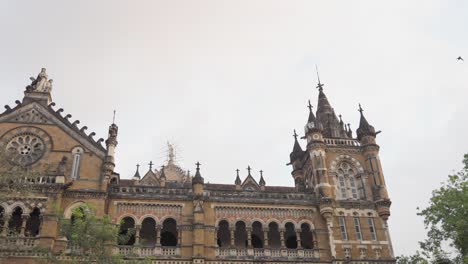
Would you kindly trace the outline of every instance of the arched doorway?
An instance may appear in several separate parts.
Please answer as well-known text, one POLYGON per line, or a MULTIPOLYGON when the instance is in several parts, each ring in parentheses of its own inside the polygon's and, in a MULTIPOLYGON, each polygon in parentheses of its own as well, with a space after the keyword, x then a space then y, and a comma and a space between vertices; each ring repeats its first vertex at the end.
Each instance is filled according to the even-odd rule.
POLYGON ((235 239, 235 246, 239 248, 246 248, 247 246, 247 237, 246 226, 244 222, 242 221, 236 222, 234 235, 235 239))
POLYGON ((144 246, 154 246, 156 243, 156 222, 153 218, 149 217, 144 219, 141 225, 140 234, 139 232, 140 238, 140 243, 144 246))
POLYGON ((133 218, 131 217, 127 217, 123 218, 120 225, 119 236, 119 245, 134 245, 135 241, 135 222, 133 218))
POLYGON ((26 229, 25 234, 26 236, 35 237, 39 234, 40 227, 41 221, 41 214, 40 209, 36 208, 34 208, 34 209, 30 214, 30 216, 26 224, 26 229))
POLYGON ((227 221, 223 220, 219 222, 218 226, 217 237, 217 241, 218 247, 229 247, 230 245, 231 239, 229 227, 229 223, 227 221))
POLYGON ((307 249, 312 249, 313 247, 313 236, 311 230, 310 225, 306 223, 303 223, 301 226, 301 231, 300 235, 301 243, 302 248, 307 249))
POLYGON ((173 218, 169 218, 165 220, 164 220, 161 232, 161 235, 160 242, 162 246, 174 247, 177 246, 178 242, 178 236, 177 225, 176 220, 172 219, 173 218))
POLYGON ((281 238, 278 224, 275 222, 271 222, 268 226, 269 230, 268 231, 268 238, 269 246, 272 248, 280 248, 281 246, 281 238))
POLYGON ((16 207, 13 211, 13 212, 8 225, 10 235, 19 235, 21 231, 22 223, 22 217, 23 211, 21 207, 16 207))
POLYGON ((296 249, 298 245, 297 244, 297 235, 296 237, 295 227, 293 223, 288 222, 285 226, 285 232, 284 236, 285 242, 286 247, 290 249, 296 249))
POLYGON ((252 227, 251 242, 253 248, 263 248, 264 246, 264 236, 262 224, 259 222, 257 221, 252 224, 252 227))

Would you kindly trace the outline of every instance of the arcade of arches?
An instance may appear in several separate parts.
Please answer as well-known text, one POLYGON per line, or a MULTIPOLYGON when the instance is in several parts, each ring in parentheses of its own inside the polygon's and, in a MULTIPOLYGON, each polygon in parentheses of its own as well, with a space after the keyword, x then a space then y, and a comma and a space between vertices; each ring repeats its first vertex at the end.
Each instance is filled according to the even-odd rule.
POLYGON ((300 229, 295 229, 295 225, 290 222, 286 223, 284 227, 280 227, 278 223, 272 222, 265 226, 257 220, 248 227, 244 221, 237 221, 232 229, 226 219, 219 222, 217 229, 217 243, 218 247, 225 248, 231 247, 242 248, 252 247, 255 248, 264 248, 268 247, 273 248, 278 248, 285 247, 289 249, 295 249, 299 248, 308 249, 313 249, 316 243, 315 234, 308 223, 301 224, 300 229))
POLYGON ((7 213, 6 209, 0 205, 0 236, 12 236, 35 237, 39 235, 42 218, 41 212, 39 208, 34 208, 29 214, 24 212, 23 208, 19 206, 14 207, 11 211, 11 213, 7 213))
POLYGON ((128 216, 123 218, 120 224, 120 228, 119 235, 124 238, 118 243, 121 245, 130 246, 138 244, 144 246, 153 246, 174 247, 180 245, 180 238, 177 226, 177 222, 172 218, 166 218, 159 226, 154 219, 150 217, 145 218, 141 223, 141 225, 136 225, 135 220, 131 217, 128 216))

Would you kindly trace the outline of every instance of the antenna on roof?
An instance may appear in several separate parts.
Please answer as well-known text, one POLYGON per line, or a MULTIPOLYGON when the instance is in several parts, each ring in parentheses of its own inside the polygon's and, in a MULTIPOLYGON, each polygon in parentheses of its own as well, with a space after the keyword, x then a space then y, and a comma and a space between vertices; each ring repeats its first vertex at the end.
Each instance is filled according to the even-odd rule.
POLYGON ((320 91, 324 90, 323 89, 324 84, 321 83, 318 70, 318 66, 316 65, 315 64, 317 77, 318 79, 318 83, 317 87, 319 90, 320 91))

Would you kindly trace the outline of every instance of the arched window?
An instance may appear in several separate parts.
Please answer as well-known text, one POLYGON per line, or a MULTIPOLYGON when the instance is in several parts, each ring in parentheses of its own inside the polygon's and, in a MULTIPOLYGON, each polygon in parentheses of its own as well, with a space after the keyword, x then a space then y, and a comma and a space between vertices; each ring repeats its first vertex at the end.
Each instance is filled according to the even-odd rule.
POLYGON ((271 222, 268 226, 268 238, 269 246, 272 248, 280 248, 281 246, 281 238, 278 224, 274 222, 271 222))
POLYGON ((229 224, 227 221, 223 220, 219 222, 218 226, 217 237, 217 241, 218 247, 229 247, 230 245, 231 237, 230 235, 229 224))
POLYGON ((9 228, 10 235, 16 234, 20 234, 21 230, 22 222, 22 217, 23 211, 21 207, 16 207, 13 212, 9 222, 8 228, 9 228))
POLYGON ((161 232, 161 238, 160 242, 162 246, 168 246, 173 247, 177 246, 178 240, 177 224, 175 220, 171 218, 167 218, 169 219, 164 220, 161 232))
POLYGON ((296 249, 298 245, 297 244, 297 239, 295 229, 295 225, 289 222, 285 224, 285 231, 284 235, 285 243, 286 247, 290 249, 296 249))
POLYGON ((251 242, 253 248, 263 248, 264 246, 264 235, 262 225, 260 222, 257 221, 252 224, 252 227, 251 242))
POLYGON ((357 175, 356 170, 349 163, 345 162, 340 162, 337 172, 337 183, 338 195, 340 199, 358 199, 363 198, 364 195, 362 186, 362 182, 356 177, 357 175), (359 188, 359 193, 358 191, 359 188))
POLYGON ((156 222, 153 218, 149 217, 144 219, 141 225, 140 234, 140 243, 145 246, 154 246, 156 243, 156 222))
POLYGON ((39 209, 37 208, 35 208, 31 213, 29 218, 26 224, 26 230, 25 232, 26 236, 35 237, 39 234, 40 227, 41 221, 40 216, 41 218, 41 213, 39 209))
POLYGON ((302 248, 307 249, 312 249, 313 247, 313 236, 311 230, 310 225, 306 223, 303 223, 301 226, 301 231, 300 235, 301 243, 302 248))
POLYGON ((120 225, 119 236, 119 245, 134 245, 135 241, 135 222, 133 218, 129 217, 125 217, 122 221, 120 225))
POLYGON ((80 147, 75 147, 72 151, 73 161, 72 165, 71 178, 74 179, 79 179, 79 174, 80 166, 82 155, 84 152, 84 150, 80 147))
POLYGON ((235 246, 239 248, 246 248, 247 246, 247 237, 246 226, 244 222, 240 221, 238 221, 235 226, 235 236, 234 234, 235 240, 235 246))

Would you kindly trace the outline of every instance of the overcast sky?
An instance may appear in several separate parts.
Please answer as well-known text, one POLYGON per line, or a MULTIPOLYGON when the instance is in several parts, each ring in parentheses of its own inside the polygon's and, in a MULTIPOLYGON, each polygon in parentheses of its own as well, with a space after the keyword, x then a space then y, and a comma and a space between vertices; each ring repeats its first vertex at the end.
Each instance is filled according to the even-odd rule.
POLYGON ((202 174, 208 182, 233 183, 237 167, 245 178, 247 165, 252 166, 258 179, 258 170, 263 169, 267 185, 294 185, 286 164, 293 145, 292 130, 296 129, 302 133, 308 114, 306 105, 309 98, 315 106, 317 99, 315 64, 319 66, 321 79, 325 84, 325 91, 335 111, 356 129, 360 118, 356 107, 360 101, 370 123, 383 132, 378 135, 384 172, 393 204, 389 222, 396 255, 414 253, 425 234, 422 219, 416 215, 416 207, 426 205, 431 193, 449 173, 461 168, 462 155, 467 151, 467 128, 468 39, 465 28, 468 24, 468 1, 406 1, 252 1, 114 1, 0 1, 0 78, 1 104, 14 105, 15 99, 20 99, 30 76, 36 76, 41 67, 46 67, 50 78, 54 79, 53 100, 97 134, 97 138, 107 136, 107 128, 112 120, 112 111, 116 109, 119 128, 119 144, 117 150, 117 168, 123 178, 131 178, 137 163, 143 164, 142 171, 147 171, 150 159, 160 166, 165 160, 165 145, 168 140, 177 144, 179 165, 193 171, 196 160, 202 162, 202 174), (457 56, 465 56, 466 62, 456 61, 457 56))

